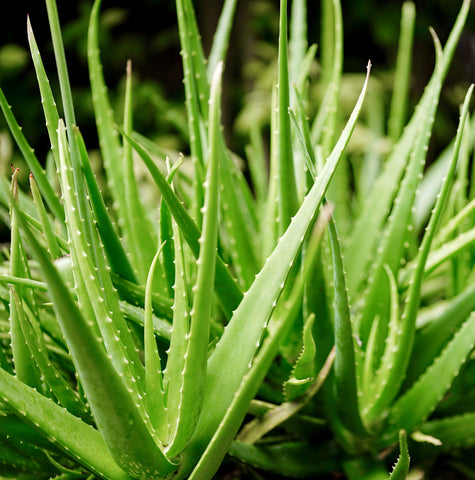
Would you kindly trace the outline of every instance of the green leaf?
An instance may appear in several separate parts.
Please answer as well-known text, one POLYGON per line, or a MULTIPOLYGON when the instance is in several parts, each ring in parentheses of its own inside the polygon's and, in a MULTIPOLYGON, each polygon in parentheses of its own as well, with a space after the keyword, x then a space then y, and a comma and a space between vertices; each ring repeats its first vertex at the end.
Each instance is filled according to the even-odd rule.
POLYGON ((475 309, 475 284, 468 284, 466 288, 458 295, 452 298, 444 304, 443 309, 433 321, 417 332, 414 342, 414 346, 410 362, 407 371, 406 385, 411 385, 424 371, 442 351, 452 337, 453 334, 475 309))
POLYGON ((119 307, 117 293, 114 289, 108 268, 105 262, 105 256, 99 240, 97 231, 91 220, 91 213, 84 197, 83 201, 84 217, 81 213, 81 192, 73 192, 72 187, 75 183, 75 177, 67 142, 64 124, 60 122, 58 132, 61 185, 62 189, 67 221, 68 236, 71 246, 72 267, 79 302, 83 308, 85 317, 95 329, 97 334, 102 336, 106 348, 116 369, 124 374, 123 379, 127 384, 131 391, 138 395, 143 384, 143 366, 119 307))
POLYGON ((34 325, 35 320, 27 317, 17 293, 12 289, 12 293, 25 341, 32 358, 49 388, 60 405, 64 407, 74 415, 83 419, 91 424, 90 416, 88 410, 79 397, 57 370, 48 357, 46 348, 39 325, 34 325))
POLYGON ((146 284, 145 295, 144 328, 144 347, 145 379, 145 403, 147 412, 153 426, 157 431, 160 438, 165 442, 168 434, 167 415, 165 407, 165 403, 163 387, 163 380, 160 357, 157 346, 152 315, 152 302, 151 295, 153 287, 153 279, 157 262, 161 251, 161 247, 156 253, 151 264, 146 284))
POLYGON ((449 388, 454 379, 473 348, 475 343, 475 314, 472 314, 469 319, 465 322, 441 354, 412 387, 395 402, 387 419, 388 425, 386 429, 389 434, 402 428, 411 431, 423 422, 435 408, 449 388))
POLYGON ((62 450, 69 456, 99 476, 111 480, 128 480, 132 479, 117 464, 112 457, 100 433, 80 419, 72 415, 66 410, 21 382, 15 377, 0 369, 0 398, 5 402, 23 419, 38 429, 57 447, 62 450))
POLYGON ((445 242, 438 248, 431 251, 428 257, 424 272, 427 275, 433 272, 438 267, 445 262, 460 253, 472 247, 475 241, 475 227, 469 230, 460 234, 453 240, 445 242))
POLYGON ((191 320, 188 336, 188 342, 183 365, 181 389, 181 409, 179 423, 175 432, 174 442, 167 452, 172 457, 181 451, 189 439, 195 428, 201 411, 207 371, 208 347, 214 292, 213 288, 215 281, 214 276, 217 253, 218 197, 220 137, 220 112, 222 63, 217 66, 212 82, 210 104, 210 118, 209 139, 210 153, 205 188, 205 201, 203 209, 203 231, 200 240, 200 252, 197 262, 197 277, 194 289, 193 307, 190 313, 191 320))
POLYGON ((168 352, 166 369, 164 373, 164 383, 167 399, 167 410, 169 429, 169 437, 168 442, 171 448, 176 441, 179 426, 182 421, 181 417, 182 403, 181 398, 183 394, 183 374, 188 341, 190 317, 190 309, 187 288, 187 280, 185 264, 185 259, 181 235, 175 221, 173 224, 175 251, 175 273, 174 296, 172 329, 170 341, 170 347, 168 352))
POLYGON ((244 191, 245 186, 241 180, 242 174, 233 163, 224 143, 224 139, 220 132, 220 155, 223 159, 220 165, 220 202, 222 223, 226 231, 227 245, 232 267, 240 284, 243 289, 248 289, 260 267, 257 258, 255 239, 257 235, 257 228, 250 212, 251 209, 245 200, 248 192, 244 191))
POLYGON ((125 175, 120 161, 122 157, 121 148, 117 132, 114 127, 115 123, 107 94, 107 88, 104 79, 100 60, 99 41, 99 15, 101 0, 96 0, 92 8, 88 29, 87 50, 90 82, 94 109, 103 163, 107 174, 107 182, 114 202, 113 207, 117 212, 118 218, 123 219, 128 218, 124 195, 125 183, 125 175))
POLYGON ((356 376, 355 343, 350 315, 343 262, 336 227, 333 220, 329 221, 329 230, 333 261, 334 289, 334 315, 335 349, 334 378, 336 408, 343 424, 354 433, 364 433, 365 429, 362 423, 359 411, 356 376))
POLYGON ((287 36, 288 34, 287 21, 287 0, 281 0, 279 31, 278 81, 277 88, 278 101, 277 106, 277 132, 278 138, 277 149, 277 187, 279 230, 281 235, 286 229, 298 207, 297 189, 294 168, 293 155, 291 145, 291 135, 290 120, 288 111, 290 106, 289 79, 288 48, 287 36))
POLYGON ((388 480, 405 480, 407 477, 409 469, 410 460, 407 445, 407 440, 406 433, 403 429, 399 433, 399 437, 400 455, 396 464, 388 480))
POLYGON ((226 0, 224 3, 215 34, 214 35, 210 54, 209 55, 207 68, 208 78, 211 81, 212 76, 219 62, 224 62, 227 53, 234 15, 237 3, 237 0, 226 0))
POLYGON ((246 425, 241 431, 237 438, 238 441, 250 444, 255 444, 266 434, 279 425, 293 417, 317 394, 329 374, 334 363, 335 355, 335 351, 333 348, 319 373, 306 386, 305 392, 297 399, 287 401, 276 407, 267 411, 264 415, 257 417, 246 425))
POLYGON ((475 413, 471 412, 465 414, 447 417, 426 422, 420 428, 422 433, 438 439, 441 443, 440 448, 445 451, 452 451, 457 448, 472 447, 475 443, 475 413))
POLYGON ((55 194, 42 168, 34 153, 34 151, 29 145, 8 104, 2 89, 0 87, 0 107, 3 113, 9 128, 28 166, 35 178, 48 206, 58 220, 64 222, 64 211, 58 198, 55 194))
POLYGON ((42 229, 48 249, 52 259, 57 259, 62 255, 56 237, 53 232, 53 230, 44 205, 42 199, 37 183, 34 178, 33 174, 30 174, 30 186, 33 198, 38 214, 42 229))
POLYGON ((94 176, 90 163, 87 150, 83 139, 79 129, 74 128, 75 139, 78 147, 82 169, 86 183, 92 208, 96 222, 97 227, 103 243, 106 254, 111 266, 112 271, 124 279, 133 282, 137 281, 131 265, 111 220, 106 206, 94 176))
POLYGON ((323 155, 326 157, 332 149, 334 145, 335 134, 338 112, 339 96, 343 64, 343 31, 341 5, 339 0, 330 0, 322 2, 322 16, 323 20, 322 37, 321 61, 324 76, 323 81, 327 88, 328 102, 324 109, 326 112, 325 126, 322 132, 321 144, 323 151, 323 155))
MULTIPOLYGON (((10 339, 15 372, 19 379, 26 384, 33 387, 41 388, 40 374, 27 346, 21 324, 20 318, 23 312, 18 307, 12 287, 10 290, 9 307, 10 339)), ((11 224, 10 266, 10 275, 13 277, 23 277, 27 276, 25 267, 23 245, 20 233, 20 225, 18 217, 18 184, 17 180, 18 168, 13 172, 11 187, 11 204, 10 208, 11 224)), ((18 287, 20 291, 25 289, 19 285, 18 287)))
MULTIPOLYGON (((419 132, 412 148, 410 158, 404 174, 396 197, 376 255, 373 261, 368 279, 368 286, 362 297, 363 307, 360 315, 357 319, 357 327, 363 343, 367 342, 370 326, 375 316, 380 315, 383 321, 388 317, 388 296, 387 283, 382 279, 385 275, 384 267, 386 263, 396 276, 405 255, 406 244, 408 237, 408 230, 411 224, 411 212, 423 169, 437 104, 437 99, 440 92, 441 85, 440 81, 435 83, 432 91, 433 97, 432 102, 427 108, 419 126, 419 132)), ((436 72, 441 72, 440 62, 437 62, 436 72)), ((378 341, 383 342, 383 336, 378 341)))
MULTIPOLYGON (((58 165, 58 142, 56 129, 59 121, 59 116, 53 94, 50 85, 33 32, 29 17, 28 16, 27 23, 28 38, 31 55, 36 73, 38 84, 40 91, 43 109, 46 121, 46 125, 51 145, 53 155, 55 159, 56 165, 58 165)), ((64 220, 64 212, 60 219, 64 220)))
MULTIPOLYGON (((142 284, 153 257, 153 252, 156 248, 158 240, 156 235, 140 201, 138 189, 134 171, 134 163, 131 145, 125 140, 122 151, 123 161, 123 174, 124 190, 121 194, 125 202, 124 210, 125 216, 119 218, 123 223, 123 229, 128 249, 142 284)), ((126 91, 124 111, 124 131, 130 135, 132 132, 132 115, 133 111, 132 104, 132 81, 131 60, 127 64, 127 72, 126 91)), ((162 270, 159 264, 157 264, 158 270, 162 270)))
POLYGON ((206 152, 205 137, 202 133, 203 125, 208 117, 208 107, 206 103, 209 98, 209 88, 207 84, 207 74, 204 66, 205 62, 192 4, 189 0, 176 0, 176 6, 183 65, 186 102, 190 140, 191 157, 194 167, 194 208, 193 217, 197 220, 198 227, 201 223, 201 215, 199 210, 203 202, 203 192, 202 188, 203 178, 203 167, 205 163, 205 156, 206 152))
POLYGON ((406 119, 406 115, 408 104, 409 89, 411 69, 412 51, 416 11, 414 3, 410 1, 405 1, 402 6, 401 13, 401 22, 398 49, 394 79, 393 94, 391 99, 391 103, 388 124, 388 136, 394 143, 400 138, 406 119))
POLYGON ((312 331, 315 318, 315 314, 313 313, 305 320, 302 337, 303 341, 302 349, 301 353, 292 369, 291 377, 283 384, 284 394, 284 398, 288 401, 294 400, 301 396, 308 388, 310 384, 315 377, 316 373, 316 361, 315 359, 316 349, 312 331))

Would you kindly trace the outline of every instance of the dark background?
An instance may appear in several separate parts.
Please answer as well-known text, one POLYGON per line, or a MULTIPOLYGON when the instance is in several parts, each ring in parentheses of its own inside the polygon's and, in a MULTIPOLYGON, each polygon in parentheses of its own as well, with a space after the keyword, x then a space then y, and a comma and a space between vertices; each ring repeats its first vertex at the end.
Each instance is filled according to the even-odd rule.
MULTIPOLYGON (((102 6, 102 60, 113 103, 121 97, 126 61, 131 57, 137 84, 135 128, 145 134, 152 135, 160 131, 171 136, 175 133, 161 117, 172 105, 178 107, 183 101, 182 73, 174 2, 170 0, 104 0, 102 6), (158 105, 152 98, 167 99, 165 104, 158 105)), ((4 12, 0 38, 0 84, 29 140, 41 159, 49 149, 34 72, 29 56, 26 32, 26 16, 29 15, 52 84, 55 89, 54 61, 50 42, 45 2, 37 0, 20 0, 9 4, 9 13, 4 12), (19 52, 10 53, 13 44, 19 52)), ((389 71, 394 67, 399 30, 402 1, 342 0, 344 27, 344 72, 364 72, 367 60, 372 59, 374 73, 389 71)), ((278 12, 279 2, 275 0, 238 0, 226 71, 225 106, 225 123, 230 127, 241 108, 244 94, 253 87, 253 81, 243 74, 245 65, 252 59, 263 40, 274 47, 277 43, 278 12)), ((92 148, 96 142, 88 86, 88 75, 85 51, 88 18, 92 4, 91 0, 73 1, 59 0, 58 5, 75 99, 78 122, 92 148)), ((433 26, 444 44, 462 3, 458 0, 427 0, 415 2, 417 11, 411 94, 412 105, 417 100, 433 69, 434 54, 428 26, 433 26)), ((436 132, 441 145, 453 135, 454 131, 448 127, 456 122, 460 96, 453 92, 466 90, 468 84, 475 81, 475 17, 472 4, 472 10, 445 87, 436 132)), ((223 0, 194 2, 205 49, 209 48, 223 0)), ((320 2, 309 1, 309 43, 319 43, 320 17, 320 2)), ((0 131, 6 127, 0 117, 0 131)), ((239 145, 231 145, 239 151, 239 145)))

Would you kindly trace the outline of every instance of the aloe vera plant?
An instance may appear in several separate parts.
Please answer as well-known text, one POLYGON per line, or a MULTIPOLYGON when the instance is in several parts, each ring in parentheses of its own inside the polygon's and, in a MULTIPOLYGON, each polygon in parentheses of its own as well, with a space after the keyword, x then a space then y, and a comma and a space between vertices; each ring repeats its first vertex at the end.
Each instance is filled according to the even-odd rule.
POLYGON ((132 74, 129 61, 122 120, 114 118, 102 71, 99 40, 100 0, 92 7, 87 42, 91 94, 109 195, 101 194, 87 146, 77 122, 55 0, 45 0, 58 72, 46 72, 30 23, 27 32, 52 152, 45 170, 25 137, 1 89, 0 107, 30 171, 31 196, 20 191, 15 167, 10 181, 2 179, 0 202, 11 229, 11 243, 1 271, 2 329, 7 340, 0 343, 0 478, 100 478, 108 480, 212 479, 226 455, 255 468, 296 478, 344 470, 349 479, 406 479, 409 467, 408 443, 440 444, 440 452, 474 444, 473 406, 466 407, 463 363, 469 362, 475 339, 473 280, 473 189, 468 189, 470 152, 474 139, 469 107, 473 86, 467 90, 454 140, 424 179, 423 172, 441 89, 471 5, 465 0, 443 49, 434 31, 435 70, 410 120, 406 121, 409 63, 415 5, 406 2, 402 11, 402 32, 388 132, 390 149, 384 161, 373 154, 370 143, 363 163, 346 150, 370 89, 370 62, 352 111, 344 115, 339 104, 343 57, 342 14, 338 0, 322 1, 324 24, 320 57, 324 92, 315 118, 309 122, 305 108, 311 100, 308 75, 317 49, 307 44, 306 2, 293 0, 289 23, 286 0, 281 0, 276 81, 272 89, 269 175, 258 123, 250 124, 248 165, 254 192, 227 147, 221 126, 222 78, 236 1, 225 1, 208 64, 204 55, 192 0, 176 0, 190 144, 189 155, 164 157, 159 147, 134 130, 132 74), (144 202, 135 176, 134 163, 144 164, 157 199, 152 205, 144 202), (391 474, 386 464, 397 445, 401 454, 391 474), (438 405, 454 384, 450 410, 438 405), (59 96, 52 91, 48 79, 56 74, 60 84, 59 96), (342 193, 353 168, 354 192, 342 193), (427 212, 413 211, 422 196, 427 212), (364 172, 379 171, 370 185, 364 172))

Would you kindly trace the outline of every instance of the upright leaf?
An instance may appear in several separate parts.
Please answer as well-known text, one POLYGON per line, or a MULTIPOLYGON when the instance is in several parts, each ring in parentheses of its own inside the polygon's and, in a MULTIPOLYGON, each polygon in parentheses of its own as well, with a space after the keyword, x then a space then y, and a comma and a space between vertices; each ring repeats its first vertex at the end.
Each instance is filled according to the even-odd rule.
POLYGON ((278 160, 277 165, 277 177, 279 232, 281 234, 285 231, 298 206, 297 191, 292 154, 291 141, 290 119, 288 111, 290 106, 289 79, 288 52, 288 44, 287 37, 288 33, 287 22, 287 0, 281 0, 280 11, 279 38, 279 56, 278 63, 279 65, 277 91, 278 98, 277 109, 278 160))
POLYGON ((183 380, 181 388, 181 411, 180 422, 177 426, 173 444, 168 450, 168 454, 172 457, 184 447, 194 430, 201 411, 207 372, 208 345, 214 293, 214 276, 217 253, 218 197, 220 126, 221 79, 222 69, 221 62, 217 67, 212 82, 210 104, 210 122, 209 135, 210 155, 205 190, 205 201, 203 209, 203 231, 200 241, 200 252, 197 262, 198 266, 196 283, 194 289, 193 307, 190 313, 191 320, 188 336, 188 344, 184 359, 183 380))

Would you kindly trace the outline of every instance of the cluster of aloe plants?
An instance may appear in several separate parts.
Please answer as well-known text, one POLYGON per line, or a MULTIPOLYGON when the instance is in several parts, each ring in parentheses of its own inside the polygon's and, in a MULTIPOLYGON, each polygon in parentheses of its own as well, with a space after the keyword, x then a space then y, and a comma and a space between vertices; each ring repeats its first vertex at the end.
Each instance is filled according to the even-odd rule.
POLYGON ((475 342, 473 228, 475 201, 469 161, 475 133, 468 112, 473 87, 468 88, 454 140, 423 176, 433 124, 443 84, 471 4, 465 0, 444 48, 433 31, 436 67, 408 124, 405 120, 415 5, 404 3, 400 45, 387 136, 388 152, 379 151, 369 140, 361 156, 344 153, 370 91, 370 63, 353 111, 346 119, 339 108, 343 58, 342 19, 338 0, 322 1, 323 29, 319 57, 323 94, 314 119, 308 119, 309 73, 318 49, 307 44, 305 0, 293 0, 289 30, 286 0, 281 0, 278 68, 270 108, 270 164, 266 162, 259 123, 249 122, 248 164, 253 190, 226 145, 221 126, 222 75, 236 1, 226 0, 209 57, 205 58, 191 0, 176 0, 184 74, 189 152, 164 154, 162 148, 133 130, 133 79, 129 63, 122 120, 114 117, 107 94, 99 53, 100 0, 93 5, 88 34, 88 55, 91 90, 108 195, 101 194, 86 143, 78 129, 55 0, 46 0, 60 89, 53 93, 30 24, 28 36, 51 146, 47 159, 37 159, 0 89, 0 107, 30 171, 30 194, 19 190, 15 165, 11 179, 0 178, 1 216, 11 229, 11 242, 1 267, 0 432, 0 478, 100 478, 108 480, 176 478, 212 479, 227 454, 248 466, 297 478, 344 470, 349 479, 388 478, 387 461, 399 447, 400 456, 390 478, 405 479, 409 468, 408 446, 431 456, 475 446, 474 388, 470 381, 470 356, 475 342), (134 174, 138 162, 146 167, 156 200, 145 199, 134 174))

